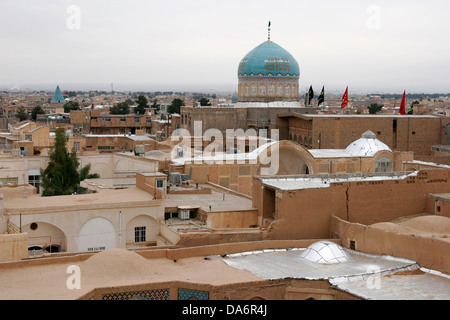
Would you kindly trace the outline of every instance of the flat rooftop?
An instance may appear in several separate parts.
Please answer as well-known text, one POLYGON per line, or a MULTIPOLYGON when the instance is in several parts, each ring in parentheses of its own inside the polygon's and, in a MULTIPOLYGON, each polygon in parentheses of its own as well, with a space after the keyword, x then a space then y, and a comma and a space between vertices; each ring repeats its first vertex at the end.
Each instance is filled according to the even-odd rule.
POLYGON ((25 198, 20 197, 9 199, 4 199, 4 207, 6 211, 11 213, 18 212, 22 213, 43 210, 47 212, 51 210, 65 210, 72 206, 76 206, 77 210, 81 210, 85 207, 99 206, 104 205, 125 205, 131 202, 144 202, 153 200, 153 196, 149 193, 138 188, 134 187, 125 189, 100 191, 96 193, 77 195, 42 197, 36 195, 28 196, 25 198))
POLYGON ((298 177, 292 176, 287 176, 283 177, 279 176, 269 177, 260 177, 261 183, 266 186, 281 190, 294 190, 318 188, 329 188, 331 183, 337 183, 359 181, 370 181, 393 180, 403 180, 410 176, 416 176, 418 172, 411 172, 405 173, 398 172, 389 174, 371 173, 340 174, 329 174, 331 175, 322 174, 298 177))
POLYGON ((213 212, 230 211, 251 210, 255 210, 252 205, 252 201, 251 199, 223 191, 223 192, 212 190, 211 194, 167 194, 165 207, 173 207, 184 206, 197 207, 207 212, 211 211, 213 212))
POLYGON ((348 261, 337 263, 321 263, 307 259, 305 253, 308 248, 293 248, 289 249, 265 250, 232 254, 220 259, 228 265, 234 268, 247 271, 260 278, 267 280, 286 279, 286 278, 312 280, 327 280, 342 290, 366 299, 385 300, 450 300, 450 276, 429 269, 421 268, 415 261, 387 256, 370 255, 340 247, 348 257, 348 261), (379 276, 379 283, 377 287, 367 284, 375 275, 379 276))

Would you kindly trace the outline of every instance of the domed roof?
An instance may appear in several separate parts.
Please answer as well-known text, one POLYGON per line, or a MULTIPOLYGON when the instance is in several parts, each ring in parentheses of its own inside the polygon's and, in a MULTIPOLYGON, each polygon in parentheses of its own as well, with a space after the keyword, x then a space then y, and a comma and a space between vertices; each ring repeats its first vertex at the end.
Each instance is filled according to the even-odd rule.
POLYGON ((376 138, 375 134, 369 130, 364 133, 361 138, 351 143, 344 151, 352 156, 367 157, 374 156, 377 152, 382 151, 388 151, 392 152, 392 150, 385 144, 376 138))
POLYGON ((238 77, 253 76, 281 76, 286 77, 299 78, 300 73, 298 64, 294 57, 287 51, 277 44, 269 40, 264 42, 249 52, 240 62, 238 72, 238 77))
POLYGON ((320 241, 314 243, 307 248, 305 250, 300 256, 312 262, 327 264, 330 264, 346 262, 352 260, 351 256, 344 251, 342 247, 333 242, 329 241, 320 241))

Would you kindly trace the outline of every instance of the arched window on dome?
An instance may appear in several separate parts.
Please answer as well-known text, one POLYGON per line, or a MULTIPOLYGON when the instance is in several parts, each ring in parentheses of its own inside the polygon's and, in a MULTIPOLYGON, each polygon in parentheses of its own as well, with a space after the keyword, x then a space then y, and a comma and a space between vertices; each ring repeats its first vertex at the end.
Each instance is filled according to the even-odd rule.
POLYGON ((252 85, 252 95, 255 96, 257 95, 257 86, 256 85, 252 85))
POLYGON ((285 96, 289 96, 290 94, 290 87, 291 86, 287 85, 285 87, 285 96))
POLYGON ((297 142, 297 137, 298 136, 294 135, 294 142, 298 143, 297 142))
POLYGON ((303 140, 301 136, 299 138, 299 142, 297 142, 301 145, 303 145, 303 140))
POLYGON ((266 86, 264 85, 260 85, 259 88, 259 94, 261 95, 265 95, 266 93, 266 86))
POLYGON ((278 85, 277 91, 277 95, 280 96, 284 95, 283 94, 283 87, 280 83, 280 85, 278 85))
POLYGON ((268 90, 268 94, 270 95, 274 95, 275 93, 275 87, 272 83, 270 86, 269 84, 268 90))
POLYGON ((312 138, 310 138, 309 141, 309 147, 312 148, 312 138))
POLYGON ((292 141, 293 139, 292 134, 289 135, 289 140, 292 141))
POLYGON ((249 96, 250 92, 249 87, 247 84, 245 87, 245 95, 248 96, 249 96))
POLYGON ((393 168, 392 162, 393 161, 389 158, 384 156, 375 161, 375 172, 392 172, 392 166, 393 168))
POLYGON ((305 148, 308 148, 309 147, 308 142, 308 140, 305 136, 304 143, 305 148))

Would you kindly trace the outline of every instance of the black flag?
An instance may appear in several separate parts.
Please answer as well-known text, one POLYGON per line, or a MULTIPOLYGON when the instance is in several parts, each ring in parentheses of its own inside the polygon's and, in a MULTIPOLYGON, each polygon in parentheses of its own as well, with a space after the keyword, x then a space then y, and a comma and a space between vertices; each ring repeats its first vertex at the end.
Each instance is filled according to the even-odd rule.
POLYGON ((308 101, 307 105, 309 105, 311 101, 314 97, 314 92, 312 86, 310 86, 308 93, 308 101))
POLYGON ((323 86, 320 96, 318 98, 318 106, 322 103, 323 103, 325 98, 324 95, 324 88, 323 86))

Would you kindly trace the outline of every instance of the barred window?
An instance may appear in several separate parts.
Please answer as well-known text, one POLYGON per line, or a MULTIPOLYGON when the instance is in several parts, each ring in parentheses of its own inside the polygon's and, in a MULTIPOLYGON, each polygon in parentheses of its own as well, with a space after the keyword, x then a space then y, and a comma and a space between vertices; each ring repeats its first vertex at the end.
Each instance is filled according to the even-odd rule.
POLYGON ((146 227, 144 226, 140 226, 142 227, 135 227, 135 242, 145 242, 146 240, 146 227))

